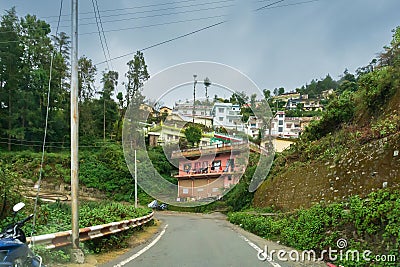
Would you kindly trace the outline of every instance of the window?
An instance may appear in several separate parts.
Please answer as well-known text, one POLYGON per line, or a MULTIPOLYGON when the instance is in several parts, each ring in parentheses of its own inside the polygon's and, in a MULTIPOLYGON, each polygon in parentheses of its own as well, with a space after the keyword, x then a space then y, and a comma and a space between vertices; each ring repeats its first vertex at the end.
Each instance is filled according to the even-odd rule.
POLYGON ((202 110, 201 115, 204 115, 204 112, 202 110))
POLYGON ((256 127, 256 123, 251 123, 251 127, 256 127))
POLYGON ((281 120, 279 120, 278 124, 281 125, 283 125, 283 121, 281 120))
POLYGON ((219 117, 219 121, 223 121, 224 119, 224 117, 219 117))
POLYGON ((218 112, 220 113, 224 113, 224 110, 226 109, 222 108, 218 108, 218 112))
POLYGON ((226 172, 229 171, 233 172, 234 170, 234 159, 228 159, 226 165, 226 167, 224 171, 226 172))
POLYGON ((183 165, 183 170, 187 173, 189 173, 192 167, 191 163, 187 163, 183 165))
POLYGON ((291 123, 287 123, 286 126, 287 128, 291 128, 292 126, 292 124, 291 123))
POLYGON ((279 114, 279 118, 283 118, 284 114, 279 114))
POLYGON ((215 160, 217 161, 213 161, 212 164, 211 170, 220 170, 221 166, 221 160, 215 160))
POLYGON ((188 194, 189 193, 189 189, 187 188, 183 188, 182 192, 184 193, 182 194, 188 194))
POLYGON ((229 122, 232 123, 232 119, 229 119, 229 122))
POLYGON ((278 127, 278 132, 283 132, 283 127, 278 127))
POLYGON ((202 167, 202 163, 200 162, 195 162, 194 165, 194 170, 197 174, 198 173, 200 172, 202 167))

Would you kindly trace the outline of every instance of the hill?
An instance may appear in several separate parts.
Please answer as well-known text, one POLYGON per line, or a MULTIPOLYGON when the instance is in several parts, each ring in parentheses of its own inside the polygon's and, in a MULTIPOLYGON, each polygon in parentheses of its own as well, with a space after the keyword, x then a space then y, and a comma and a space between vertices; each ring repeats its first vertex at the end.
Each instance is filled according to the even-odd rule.
POLYGON ((326 203, 343 201, 354 195, 364 196, 383 187, 394 189, 400 187, 400 158, 399 153, 400 145, 400 26, 394 32, 392 42, 378 58, 365 67, 357 69, 357 78, 353 81, 342 79, 336 95, 327 106, 325 112, 320 121, 313 122, 306 130, 302 137, 288 150, 277 156, 272 169, 267 179, 257 191, 254 196, 253 205, 257 207, 267 207, 271 206, 284 210, 291 210, 303 207, 309 207, 316 203, 324 202, 326 203))

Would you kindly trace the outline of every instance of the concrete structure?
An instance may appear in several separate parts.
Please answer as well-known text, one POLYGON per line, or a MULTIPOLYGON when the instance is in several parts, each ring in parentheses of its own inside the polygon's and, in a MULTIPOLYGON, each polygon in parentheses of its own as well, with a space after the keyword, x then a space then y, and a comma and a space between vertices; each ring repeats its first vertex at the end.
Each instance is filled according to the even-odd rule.
POLYGON ((179 161, 179 173, 175 176, 178 180, 178 184, 177 201, 188 201, 199 200, 207 198, 219 198, 234 185, 238 183, 240 178, 244 171, 246 163, 242 166, 239 162, 244 162, 241 159, 241 151, 246 148, 246 144, 239 143, 229 144, 209 146, 200 148, 173 152, 171 158, 179 161))
POLYGON ((245 129, 244 123, 241 121, 242 115, 240 114, 241 110, 239 105, 234 104, 230 103, 214 103, 213 110, 212 108, 213 120, 213 124, 214 128, 221 127, 232 130, 244 131, 245 129))
POLYGON ((172 114, 172 109, 166 106, 164 106, 160 108, 159 112, 161 115, 164 114, 168 115, 172 114))
POLYGON ((269 133, 273 136, 277 136, 287 138, 298 138, 301 131, 301 118, 297 117, 286 117, 284 111, 278 111, 273 119, 271 123, 271 133, 269 133))
POLYGON ((185 101, 187 102, 176 102, 174 107, 172 111, 173 114, 178 114, 183 118, 187 118, 188 121, 193 121, 193 116, 194 118, 194 122, 197 123, 205 125, 209 127, 213 126, 212 125, 212 110, 213 108, 212 103, 206 104, 197 104, 197 100, 196 103, 194 111, 193 108, 193 102, 185 101))
POLYGON ((250 116, 246 124, 246 126, 245 133, 250 136, 254 138, 257 138, 259 134, 259 132, 262 128, 263 126, 263 122, 255 116, 250 116))
MULTIPOLYGON (((154 145, 156 141, 158 145, 171 142, 178 143, 180 138, 185 136, 182 131, 186 124, 192 122, 191 118, 185 117, 178 114, 173 113, 167 117, 164 123, 150 128, 148 133, 149 139, 149 144, 154 145)), ((200 141, 201 146, 209 145, 211 139, 207 137, 202 137, 200 141)), ((207 125, 211 125, 212 122, 209 118, 206 123, 207 125)), ((204 118, 202 121, 204 122, 204 118)))

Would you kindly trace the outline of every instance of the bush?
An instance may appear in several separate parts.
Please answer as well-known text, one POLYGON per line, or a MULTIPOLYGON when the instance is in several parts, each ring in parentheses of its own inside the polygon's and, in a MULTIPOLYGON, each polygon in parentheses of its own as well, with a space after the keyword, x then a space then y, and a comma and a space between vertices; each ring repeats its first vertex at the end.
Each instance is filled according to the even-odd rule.
MULTIPOLYGON (((275 216, 264 217, 259 215, 254 215, 244 212, 235 212, 227 214, 229 221, 240 226, 244 229, 266 238, 274 240, 280 240, 282 243, 300 250, 308 250, 312 249, 318 252, 328 248, 337 249, 336 241, 341 237, 349 241, 346 249, 371 250, 374 255, 394 255, 400 260, 400 235, 400 191, 393 191, 382 190, 371 193, 365 200, 357 196, 351 197, 348 203, 337 203, 329 205, 316 205, 307 210, 303 209, 291 214, 279 214, 275 216)), ((346 266, 369 266, 368 262, 338 262, 346 266)), ((394 262, 388 263, 376 262, 374 266, 396 266, 394 262)))

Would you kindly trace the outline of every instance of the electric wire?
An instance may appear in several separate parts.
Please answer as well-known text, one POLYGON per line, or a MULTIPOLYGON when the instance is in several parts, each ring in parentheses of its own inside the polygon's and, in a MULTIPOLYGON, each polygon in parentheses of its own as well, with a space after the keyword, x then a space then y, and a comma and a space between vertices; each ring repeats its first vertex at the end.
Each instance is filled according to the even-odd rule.
POLYGON ((101 45, 101 46, 105 60, 107 64, 107 68, 110 69, 109 63, 105 50, 102 37, 100 30, 97 14, 95 5, 94 0, 91 0, 93 6, 93 10, 95 17, 97 28, 97 32, 93 32, 96 33, 98 33, 101 45))
MULTIPOLYGON (((220 6, 214 7, 210 7, 197 9, 193 9, 181 11, 166 13, 149 15, 145 16, 129 18, 106 21, 104 23, 118 22, 139 19, 152 18, 166 16, 184 14, 202 11, 207 11, 225 8, 235 6, 232 4, 230 5, 220 6)), ((170 8, 147 10, 146 13, 152 12, 159 11, 174 9, 174 10, 188 7, 192 7, 202 5, 200 4, 189 5, 185 6, 170 8)), ((125 15, 129 15, 133 14, 144 13, 142 12, 134 12, 123 14, 114 14, 103 16, 101 17, 119 17, 125 15)), ((223 3, 235 1, 236 0, 225 0, 221 1, 217 1, 205 3, 206 5, 209 4, 223 3)), ((86 23, 80 24, 80 26, 91 25, 96 24, 96 22, 86 23)), ((0 42, 0 44, 18 42, 20 41, 6 41, 4 42, 0 42)), ((5 33, 12 32, 14 31, 4 31, 0 33, 5 33)), ((61 26, 60 24, 59 28, 66 27, 70 26, 61 26)), ((85 19, 92 19, 97 17, 91 17, 85 19)), ((55 22, 47 22, 46 23, 50 24, 55 22)), ((35 38, 30 38, 30 40, 35 40, 35 38)), ((96 32, 91 32, 91 34, 98 33, 96 32)), ((81 20, 86 18, 80 18, 81 20)), ((113 31, 119 31, 117 29, 113 31)), ((42 28, 47 28, 46 26, 42 28)), ((86 32, 82 34, 87 34, 86 32)), ((92 13, 94 12, 89 12, 92 13)))
MULTIPOLYGON (((197 6, 201 6, 215 4, 220 3, 233 2, 237 0, 219 0, 217 1, 213 1, 209 2, 192 4, 190 5, 178 6, 162 8, 155 9, 142 11, 138 11, 127 13, 126 14, 134 14, 147 13, 157 11, 162 11, 167 10, 184 8, 197 6)), ((156 7, 174 4, 175 5, 180 3, 193 2, 199 2, 196 0, 191 0, 187 1, 179 1, 164 3, 148 5, 131 7, 112 9, 105 10, 101 10, 99 11, 103 13, 108 12, 118 11, 135 10, 148 7, 156 7)), ((105 15, 102 17, 106 17, 124 15, 124 14, 113 14, 111 15, 105 15)), ((80 18, 80 20, 92 19, 95 17, 82 17, 84 18, 80 18)), ((78 14, 92 14, 92 12, 81 12, 78 14)), ((70 19, 65 19, 67 20, 62 20, 65 21, 70 21, 70 19)), ((71 16, 69 15, 62 15, 65 16, 71 16)), ((41 17, 44 18, 50 18, 48 17, 41 17)), ((57 21, 52 21, 55 22, 57 21)))
MULTIPOLYGON (((99 1, 95 0, 96 8, 96 9, 98 16, 100 24, 101 30, 105 45, 107 52, 109 60, 111 57, 107 41, 104 31, 103 25, 101 17, 98 6, 98 2, 99 1)), ((111 70, 114 70, 114 68, 112 63, 110 60, 111 70)))
MULTIPOLYGON (((214 16, 210 16, 198 18, 189 19, 173 21, 161 23, 152 24, 141 26, 136 26, 123 28, 106 30, 105 32, 116 32, 129 30, 138 29, 148 28, 160 26, 175 24, 203 20, 211 19, 216 18, 226 17, 226 15, 216 15, 214 16)), ((98 32, 85 32, 87 33, 82 33, 79 35, 88 35, 93 34, 98 32)))
MULTIPOLYGON (((49 115, 50 105, 50 96, 51 90, 52 72, 55 53, 55 50, 53 50, 50 60, 50 65, 48 85, 47 96, 47 103, 45 120, 44 135, 43 137, 42 152, 40 167, 39 176, 37 183, 37 189, 34 207, 32 226, 31 234, 32 246, 34 246, 34 240, 32 239, 36 223, 36 216, 39 197, 40 191, 40 187, 43 174, 44 157, 45 153, 46 146, 46 142, 48 126, 49 115)), ((58 29, 61 17, 63 5, 63 0, 60 0, 59 16, 59 20, 57 24, 57 27, 55 37, 58 33, 58 29)))

